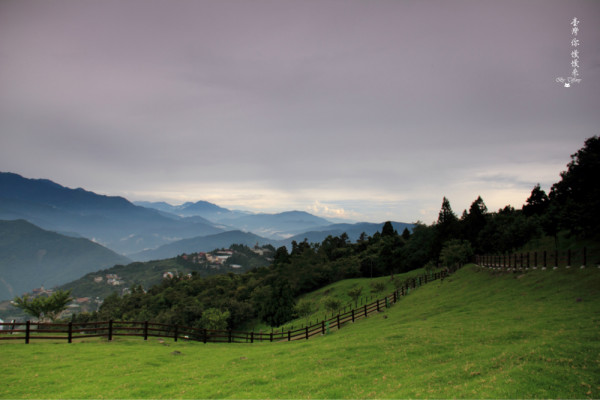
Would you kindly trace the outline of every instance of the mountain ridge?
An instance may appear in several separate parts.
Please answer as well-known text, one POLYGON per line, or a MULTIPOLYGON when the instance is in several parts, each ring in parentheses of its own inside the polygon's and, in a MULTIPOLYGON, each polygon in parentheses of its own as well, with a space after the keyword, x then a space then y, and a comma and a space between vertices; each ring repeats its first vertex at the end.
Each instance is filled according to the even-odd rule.
POLYGON ((25 220, 16 220, 10 221, 0 220, 0 299, 5 300, 24 293, 42 285, 49 287, 56 286, 78 278, 87 273, 112 266, 119 263, 130 262, 131 260, 85 238, 74 238, 43 229, 25 220))
POLYGON ((71 189, 45 179, 29 179, 13 173, 2 173, 0 175, 0 219, 9 220, 24 219, 44 229, 63 232, 73 232, 94 240, 122 254, 136 253, 146 248, 153 248, 178 239, 221 232, 224 230, 207 221, 179 219, 166 216, 155 210, 137 206, 122 197, 100 195, 81 189, 71 189))
POLYGON ((233 244, 240 244, 248 246, 253 246, 258 243, 260 245, 271 244, 270 240, 259 236, 250 232, 243 232, 240 230, 233 230, 212 235, 200 236, 181 240, 158 247, 160 248, 146 250, 138 253, 132 254, 131 258, 137 261, 147 261, 171 258, 184 253, 206 252, 221 248, 227 248, 233 244))

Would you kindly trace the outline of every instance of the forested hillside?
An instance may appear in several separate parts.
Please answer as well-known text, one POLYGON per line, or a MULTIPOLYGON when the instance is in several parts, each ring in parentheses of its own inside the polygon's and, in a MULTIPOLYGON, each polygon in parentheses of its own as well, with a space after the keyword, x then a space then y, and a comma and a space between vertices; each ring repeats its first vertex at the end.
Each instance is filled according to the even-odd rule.
POLYGON ((582 239, 598 238, 600 186, 595 182, 600 173, 600 140, 595 136, 585 141, 585 146, 574 155, 560 181, 553 185, 549 196, 537 184, 521 210, 508 206, 495 212, 489 212, 481 196, 474 200, 469 209, 464 211, 460 218, 453 212, 449 199, 443 199, 437 222, 429 226, 419 223, 414 226, 412 233, 407 229, 399 234, 388 221, 380 231, 371 236, 364 234, 355 242, 351 242, 346 234, 328 237, 320 243, 294 242, 290 253, 284 245, 277 249, 272 264, 238 275, 232 273, 206 278, 195 276, 164 280, 146 292, 134 287, 132 293, 122 297, 114 295, 106 299, 98 314, 77 316, 81 320, 113 318, 117 319, 152 320, 164 323, 203 327, 210 323, 208 316, 222 322, 226 327, 236 328, 257 317, 272 326, 278 326, 295 317, 295 297, 343 279, 358 277, 374 277, 408 271, 425 266, 452 265, 468 262, 475 253, 501 253, 519 248, 537 238, 546 236, 558 238, 559 232, 582 239))
MULTIPOLYGON (((269 257, 275 252, 271 246, 252 248, 240 244, 230 246, 231 256, 221 263, 214 263, 209 260, 204 253, 181 254, 173 258, 143 262, 135 262, 124 265, 119 264, 107 269, 91 272, 80 278, 58 287, 63 290, 70 290, 74 297, 98 297, 103 299, 113 294, 119 295, 129 291, 131 287, 135 287, 137 291, 150 288, 161 283, 165 277, 178 279, 189 275, 200 278, 229 273, 243 273, 254 268, 270 265, 269 257), (106 277, 113 277, 112 281, 106 277)), ((213 250, 209 255, 217 254, 220 250, 213 250)))

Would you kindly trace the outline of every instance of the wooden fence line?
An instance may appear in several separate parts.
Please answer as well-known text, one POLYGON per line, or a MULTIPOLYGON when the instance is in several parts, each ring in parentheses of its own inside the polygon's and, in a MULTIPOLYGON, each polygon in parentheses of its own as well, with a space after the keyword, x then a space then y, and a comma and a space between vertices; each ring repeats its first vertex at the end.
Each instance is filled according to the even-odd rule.
POLYGON ((272 331, 268 333, 230 330, 212 330, 202 329, 185 326, 154 323, 147 321, 101 321, 85 323, 47 323, 27 321, 23 323, 12 322, 6 323, 0 323, 0 340, 24 340, 27 345, 32 339, 59 340, 65 340, 69 343, 76 339, 105 337, 110 341, 116 336, 125 336, 142 337, 147 341, 149 337, 172 338, 176 343, 179 339, 196 341, 206 343, 246 343, 303 340, 307 340, 316 335, 323 335, 332 329, 341 329, 344 325, 369 316, 393 305, 412 290, 432 281, 445 278, 451 273, 455 272, 456 268, 410 278, 402 287, 392 293, 370 303, 333 316, 315 324, 294 330, 280 331, 272 331))
POLYGON ((597 251, 588 251, 587 247, 575 250, 569 249, 565 251, 542 251, 479 255, 475 256, 475 263, 481 266, 496 270, 507 271, 519 271, 531 269, 540 269, 545 270, 549 268, 557 269, 561 267, 568 268, 579 266, 579 268, 586 268, 595 265, 600 269, 600 253, 597 251))

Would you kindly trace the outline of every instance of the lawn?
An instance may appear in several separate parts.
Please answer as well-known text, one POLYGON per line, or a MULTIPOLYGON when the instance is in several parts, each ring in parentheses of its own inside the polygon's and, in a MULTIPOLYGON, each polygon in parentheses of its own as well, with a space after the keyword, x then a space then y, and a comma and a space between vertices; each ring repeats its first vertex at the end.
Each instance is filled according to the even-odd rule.
POLYGON ((251 344, 209 344, 167 341, 118 338, 112 342, 91 339, 70 344, 35 341, 28 345, 18 342, 0 342, 3 361, 0 398, 418 398, 600 398, 600 270, 595 268, 496 274, 471 265, 464 268, 448 279, 433 282, 414 291, 391 308, 324 336, 305 341, 251 344))

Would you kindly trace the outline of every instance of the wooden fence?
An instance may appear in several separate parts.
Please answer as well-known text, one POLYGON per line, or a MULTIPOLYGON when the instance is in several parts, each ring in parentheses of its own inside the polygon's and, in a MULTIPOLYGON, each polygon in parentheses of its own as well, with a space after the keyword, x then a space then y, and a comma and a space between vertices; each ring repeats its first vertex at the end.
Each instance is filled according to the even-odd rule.
POLYGON ((150 337, 171 338, 175 341, 182 340, 189 340, 202 342, 243 343, 306 340, 316 335, 323 335, 333 329, 340 329, 344 326, 383 310, 399 301, 401 297, 405 296, 412 290, 432 281, 444 278, 456 269, 450 269, 433 273, 429 273, 410 279, 400 288, 387 296, 344 313, 340 313, 318 323, 295 330, 263 332, 250 332, 231 330, 214 330, 200 329, 184 326, 162 324, 145 321, 107 321, 84 323, 67 323, 13 322, 0 324, 0 340, 23 340, 28 344, 33 340, 65 340, 69 343, 77 339, 100 337, 105 338, 110 341, 117 336, 130 336, 143 337, 145 341, 150 337))
POLYGON ((514 253, 479 255, 475 257, 475 263, 481 266, 497 270, 512 271, 532 269, 540 269, 544 270, 550 268, 556 269, 561 267, 568 268, 575 267, 584 268, 592 266, 600 268, 600 253, 598 250, 590 251, 585 247, 574 250, 569 249, 564 251, 539 251, 514 253))

